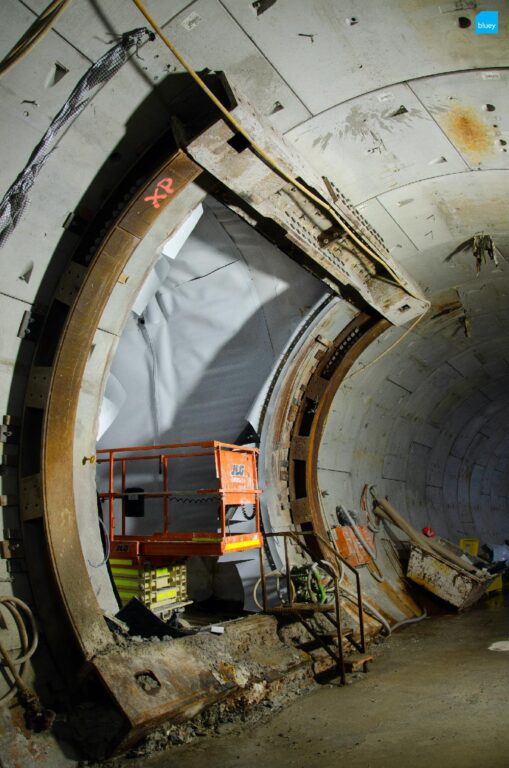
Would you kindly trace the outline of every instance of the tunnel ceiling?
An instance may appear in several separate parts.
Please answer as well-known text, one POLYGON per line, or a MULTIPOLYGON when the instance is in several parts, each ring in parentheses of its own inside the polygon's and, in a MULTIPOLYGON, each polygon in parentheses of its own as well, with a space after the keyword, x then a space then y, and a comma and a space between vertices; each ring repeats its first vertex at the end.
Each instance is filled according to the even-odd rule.
MULTIPOLYGON (((280 0, 256 11, 251 2, 198 0, 168 4, 162 1, 147 3, 168 35, 196 69, 224 70, 227 76, 321 174, 326 174, 357 206, 382 235, 393 257, 407 267, 431 293, 436 289, 425 280, 457 282, 457 260, 444 261, 457 245, 481 229, 494 235, 497 246, 504 252, 508 236, 504 213, 508 187, 509 152, 508 43, 507 3, 493 3, 501 12, 499 35, 475 35, 474 26, 459 26, 473 21, 478 3, 428 2, 348 2, 280 0)), ((71 86, 86 67, 103 53, 114 35, 143 23, 136 8, 125 2, 112 2, 105 6, 80 0, 72 4, 37 52, 2 79, 1 87, 7 111, 3 129, 17 136, 17 145, 7 160, 6 177, 15 177, 27 152, 71 86), (49 88, 53 63, 58 62, 70 73, 49 88), (16 96, 22 85, 23 104, 16 96)), ((139 94, 157 86, 159 100, 165 101, 161 81, 182 70, 158 41, 145 47, 144 51, 107 89, 113 115, 99 96, 92 123, 78 120, 79 146, 64 140, 60 152, 68 150, 77 166, 69 185, 69 203, 79 173, 85 181, 116 134, 121 134, 122 118, 135 108, 139 94), (99 147, 90 146, 100 125, 99 147)), ((9 1, 10 25, 3 25, 1 43, 6 50, 32 17, 30 11, 41 12, 46 0, 9 1)), ((161 120, 159 103, 153 115, 149 110, 142 118, 148 125, 161 120)), ((54 193, 51 207, 65 205, 54 193)))
MULTIPOLYGON (((457 246, 480 230, 492 234, 499 249, 506 253, 508 238, 505 208, 508 189, 509 152, 508 43, 507 3, 494 3, 500 10, 500 34, 476 36, 473 21, 478 3, 428 2, 349 2, 278 0, 266 7, 249 2, 198 0, 190 3, 147 3, 168 35, 196 69, 221 70, 321 174, 326 174, 380 232, 394 259, 402 263, 431 295, 445 282, 455 284, 471 275, 458 272, 465 255, 447 260, 457 246)), ((105 6, 79 0, 73 3, 35 53, 1 80, 5 107, 5 147, 18 138, 6 161, 5 178, 14 178, 38 136, 86 66, 104 53, 113 36, 144 22, 130 2, 112 2, 105 6), (51 83, 55 61, 69 71, 59 82, 51 83)), ((160 83, 182 70, 159 42, 152 43, 95 99, 94 115, 80 118, 59 149, 61 160, 75 163, 66 192, 54 188, 40 227, 47 230, 53 211, 61 232, 63 214, 111 148, 141 96, 156 88, 157 100, 138 120, 149 130, 161 122, 165 92, 160 83)), ((6 50, 30 19, 45 6, 45 0, 9 1, 10 26, 3 25, 0 42, 6 50)), ((127 146, 126 155, 136 154, 136 146, 127 146)), ((50 246, 56 235, 44 232, 50 246)), ((51 174, 41 182, 51 185, 51 174)), ((29 298, 31 291, 16 291, 29 298)), ((34 239, 33 226, 26 236, 34 239)))
MULTIPOLYGON (((232 0, 154 1, 146 3, 168 36, 196 70, 223 70, 231 83, 320 174, 328 176, 382 236, 391 255, 417 282, 433 304, 427 318, 390 356, 354 381, 368 401, 376 390, 393 402, 379 381, 400 380, 412 393, 419 420, 439 402, 433 393, 438 388, 445 394, 440 402, 471 402, 477 414, 476 393, 497 390, 488 402, 500 402, 500 420, 506 417, 503 409, 507 315, 509 233, 507 219, 509 116, 509 9, 506 2, 493 2, 501 15, 498 35, 475 35, 474 16, 484 5, 472 2, 428 2, 424 0, 347 2, 282 0, 270 3, 232 0), (497 261, 476 265, 471 240, 480 231, 493 236, 497 261), (464 387, 455 387, 453 369, 464 378, 464 387)), ((76 243, 82 226, 147 144, 168 125, 168 103, 182 69, 159 40, 144 45, 110 83, 101 90, 63 138, 32 190, 29 211, 3 249, 0 271, 5 302, 12 311, 12 324, 18 323, 19 308, 35 299, 48 261, 76 243), (100 184, 91 185, 100 170, 100 184)), ((4 112, 2 121, 5 187, 16 177, 39 138, 80 77, 124 31, 145 24, 133 4, 120 0, 100 4, 92 0, 74 0, 39 46, 0 81, 4 112)), ((47 0, 7 0, 9 24, 0 27, 0 44, 5 52, 45 6, 47 0)), ((388 331, 379 349, 398 337, 399 331, 388 331)), ((409 434, 402 443, 404 450, 414 443, 409 434)), ((379 448, 393 455, 390 444, 379 448)), ((366 360, 378 354, 371 348, 366 360)))

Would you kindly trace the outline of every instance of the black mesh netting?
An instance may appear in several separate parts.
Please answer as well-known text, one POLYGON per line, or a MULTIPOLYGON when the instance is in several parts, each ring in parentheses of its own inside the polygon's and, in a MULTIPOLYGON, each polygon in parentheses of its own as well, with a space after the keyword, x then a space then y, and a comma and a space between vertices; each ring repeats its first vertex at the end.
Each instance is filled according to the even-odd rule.
POLYGON ((3 245, 16 226, 28 203, 28 194, 39 172, 56 145, 61 135, 70 122, 77 117, 89 102, 93 95, 93 91, 113 77, 127 60, 132 50, 137 50, 144 42, 156 38, 147 28, 139 28, 123 34, 120 42, 102 56, 98 61, 94 63, 80 80, 60 111, 53 120, 41 140, 32 153, 24 169, 6 193, 0 204, 0 247, 3 245))

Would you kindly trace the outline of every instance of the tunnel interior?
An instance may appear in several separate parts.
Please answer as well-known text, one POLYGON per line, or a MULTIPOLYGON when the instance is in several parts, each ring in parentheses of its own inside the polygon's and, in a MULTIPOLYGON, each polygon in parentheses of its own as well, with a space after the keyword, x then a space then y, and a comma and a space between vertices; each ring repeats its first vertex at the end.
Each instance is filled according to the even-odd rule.
MULTIPOLYGON (((36 689, 68 644, 119 702, 126 658, 110 658, 112 630, 104 621, 119 609, 105 549, 106 524, 98 522, 97 492, 108 482, 106 466, 96 462, 97 449, 214 440, 257 447, 266 568, 280 576, 287 554, 278 533, 289 529, 302 535, 316 557, 325 559, 329 533, 344 524, 343 509, 364 527, 371 523, 369 490, 391 504, 417 531, 428 528, 452 543, 468 538, 502 550, 508 537, 509 406, 507 336, 509 281, 507 4, 496 2, 501 27, 496 35, 476 34, 476 4, 387 3, 370 0, 355 14, 352 3, 306 2, 239 3, 208 0, 149 5, 164 31, 237 122, 228 123, 158 36, 143 32, 143 42, 129 45, 125 33, 146 23, 133 2, 103 9, 95 0, 76 0, 57 18, 45 38, 1 77, 4 197, 0 211, 2 458, 0 515, 4 531, 0 573, 0 596, 21 598, 37 612, 46 659, 28 673, 36 689), (55 128, 55 117, 107 50, 124 44, 121 61, 101 84, 95 84, 42 162, 35 164, 34 147, 55 128), (24 169, 34 174, 25 193, 16 186, 24 169)), ((408 588, 399 558, 402 535, 384 522, 377 532, 376 564, 360 569, 367 636, 423 615, 422 595, 408 588)), ((188 559, 189 595, 196 604, 212 598, 233 603, 249 621, 261 606, 252 596, 261 571, 257 551, 188 559)), ((6 53, 42 10, 43 2, 8 1, 0 44, 6 53)), ((191 505, 177 498, 171 503, 171 524, 180 531, 202 530, 217 513, 213 500, 191 505)), ((209 480, 201 461, 173 465, 176 490, 209 480)), ((147 498, 143 516, 128 520, 129 532, 146 534, 156 526, 161 506, 147 498)), ((121 711, 130 728, 122 750, 147 732, 135 705, 121 711)), ((161 466, 131 474, 131 486, 154 491, 161 477, 161 466)), ((179 662, 151 659, 150 677, 172 679, 179 662)), ((247 532, 252 524, 240 506, 227 523, 232 531, 247 532)), ((360 633, 355 600, 346 597, 345 616, 360 633)), ((187 641, 181 670, 201 653, 187 641)), ((302 567, 302 550, 290 544, 291 567, 302 567)), ((146 674, 142 655, 133 662, 137 676, 146 674)), ((4 629, 15 638, 16 626, 9 620, 4 629)), ((154 708, 146 722, 160 723, 154 708)), ((212 664, 198 672, 206 680, 212 664)))

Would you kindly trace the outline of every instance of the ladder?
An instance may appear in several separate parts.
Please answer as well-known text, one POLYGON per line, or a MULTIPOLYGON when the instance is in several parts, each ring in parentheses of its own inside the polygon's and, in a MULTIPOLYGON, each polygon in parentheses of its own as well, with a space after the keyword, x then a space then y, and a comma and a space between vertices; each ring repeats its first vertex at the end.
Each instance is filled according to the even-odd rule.
MULTIPOLYGON (((321 647, 334 662, 342 685, 346 685, 346 672, 361 668, 365 673, 372 656, 366 655, 366 649, 362 592, 359 573, 319 534, 293 531, 264 533, 265 538, 278 537, 283 538, 285 559, 285 574, 287 593, 287 602, 274 606, 269 606, 264 562, 262 549, 259 550, 260 572, 263 612, 279 616, 293 616, 304 626, 316 645, 321 647), (353 629, 344 629, 342 623, 341 608, 342 606, 340 580, 332 568, 331 575, 334 585, 332 601, 323 603, 317 602, 300 602, 295 600, 289 558, 288 541, 292 541, 314 562, 314 556, 310 549, 301 539, 307 535, 318 539, 335 559, 354 574, 356 586, 359 629, 359 639, 355 639, 353 629), (331 628, 331 633, 326 635, 319 633, 312 624, 311 619, 318 614, 325 618, 331 628), (345 655, 342 641, 347 641, 358 654, 345 655)), ((308 642, 303 648, 310 647, 308 642)))

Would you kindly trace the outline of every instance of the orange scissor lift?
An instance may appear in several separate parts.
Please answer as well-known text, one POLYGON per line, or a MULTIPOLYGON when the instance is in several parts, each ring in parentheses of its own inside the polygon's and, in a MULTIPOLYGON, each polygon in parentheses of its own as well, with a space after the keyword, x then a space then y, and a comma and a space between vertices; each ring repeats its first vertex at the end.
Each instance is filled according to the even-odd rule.
POLYGON ((133 563, 159 563, 194 556, 220 556, 226 553, 261 548, 263 541, 260 525, 260 493, 257 477, 257 460, 258 449, 238 446, 216 441, 205 441, 153 446, 135 446, 97 450, 97 464, 108 463, 109 482, 107 491, 99 491, 99 499, 108 501, 109 523, 110 557, 128 559, 133 563), (162 478, 162 486, 160 490, 136 493, 138 497, 162 499, 162 530, 148 535, 126 534, 126 500, 130 495, 127 480, 128 470, 133 464, 139 468, 139 462, 147 464, 155 462, 162 478), (205 499, 218 499, 219 525, 215 519, 215 530, 192 532, 182 532, 170 530, 172 501, 185 500, 198 502, 205 499), (180 490, 171 490, 171 462, 180 459, 195 459, 209 456, 215 465, 217 487, 180 490), (227 520, 228 508, 250 505, 254 508, 253 524, 254 531, 249 533, 231 534, 227 520), (116 532, 115 501, 121 499, 121 533, 116 532))

